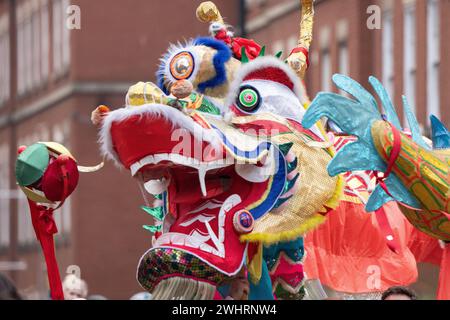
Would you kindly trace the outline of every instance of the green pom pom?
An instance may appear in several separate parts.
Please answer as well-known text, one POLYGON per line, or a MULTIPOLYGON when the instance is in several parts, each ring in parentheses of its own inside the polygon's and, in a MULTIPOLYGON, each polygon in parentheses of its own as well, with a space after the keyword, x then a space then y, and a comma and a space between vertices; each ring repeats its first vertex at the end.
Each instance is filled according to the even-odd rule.
POLYGON ((44 144, 36 143, 26 148, 18 157, 16 164, 15 172, 17 183, 21 186, 27 186, 31 185, 39 180, 43 175, 49 164, 50 156, 47 148, 44 144))

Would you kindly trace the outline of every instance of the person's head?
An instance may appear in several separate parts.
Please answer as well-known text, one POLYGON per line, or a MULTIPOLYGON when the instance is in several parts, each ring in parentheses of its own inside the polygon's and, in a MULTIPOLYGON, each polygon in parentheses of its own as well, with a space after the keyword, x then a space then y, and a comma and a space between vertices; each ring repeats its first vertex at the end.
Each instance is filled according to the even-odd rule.
POLYGON ((402 286, 395 286, 397 287, 392 287, 385 291, 382 295, 381 301, 382 300, 417 300, 417 296, 415 292, 412 290, 406 287, 402 286))
POLYGON ((22 299, 12 281, 4 275, 0 273, 0 300, 20 300, 22 299))
POLYGON ((88 288, 86 282, 75 275, 74 274, 70 274, 65 277, 65 278, 63 282, 63 288, 65 300, 84 299, 87 297, 88 293, 88 288))

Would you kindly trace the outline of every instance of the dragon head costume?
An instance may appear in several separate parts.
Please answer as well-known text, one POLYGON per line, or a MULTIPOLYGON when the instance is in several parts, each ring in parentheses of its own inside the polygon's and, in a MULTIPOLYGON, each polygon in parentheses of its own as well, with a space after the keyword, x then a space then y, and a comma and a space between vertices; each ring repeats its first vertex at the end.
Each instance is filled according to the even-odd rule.
MULTIPOLYGON (((137 277, 140 284, 158 299, 181 297, 186 299, 213 298, 216 287, 229 283, 245 266, 256 283, 260 280, 263 267, 263 248, 293 241, 297 244, 303 234, 324 220, 327 211, 337 205, 340 193, 340 179, 328 176, 326 168, 333 155, 333 151, 325 133, 318 124, 308 131, 300 125, 308 102, 297 72, 276 57, 265 57, 263 48, 259 49, 258 56, 249 58, 245 45, 238 50, 222 41, 210 38, 199 38, 183 46, 172 47, 164 57, 158 73, 158 86, 141 82, 130 88, 126 98, 127 106, 104 114, 101 123, 101 140, 103 152, 138 179, 146 201, 142 208, 153 217, 154 224, 144 227, 154 234, 153 247, 143 255, 139 263, 137 277), (237 52, 241 52, 241 62, 237 58, 237 52)), ((275 261, 297 266, 296 275, 300 272, 303 253, 295 250, 292 258, 283 260, 278 257, 275 261)), ((286 276, 291 287, 298 287, 302 279, 286 276)), ((286 264, 282 268, 286 273, 286 264)))

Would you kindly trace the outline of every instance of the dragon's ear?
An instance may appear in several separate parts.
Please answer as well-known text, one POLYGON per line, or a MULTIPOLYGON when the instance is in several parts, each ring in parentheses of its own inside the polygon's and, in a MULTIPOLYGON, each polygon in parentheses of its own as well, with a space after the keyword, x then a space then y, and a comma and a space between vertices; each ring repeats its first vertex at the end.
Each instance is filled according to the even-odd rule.
POLYGON ((249 59, 246 52, 246 48, 244 47, 242 47, 241 52, 241 61, 244 65, 245 64, 249 62, 249 59))
POLYGON ((369 82, 372 86, 380 99, 384 110, 386 112, 387 120, 395 126, 398 130, 402 130, 401 124, 397 114, 397 112, 388 93, 386 89, 379 80, 375 76, 369 77, 369 82))
POLYGON ((412 136, 413 141, 420 145, 422 147, 428 150, 431 148, 426 144, 420 131, 420 127, 417 119, 408 102, 407 98, 404 96, 402 96, 403 105, 403 109, 407 119, 412 136))
POLYGON ((264 57, 265 55, 266 50, 266 46, 263 46, 261 49, 260 54, 259 52, 259 57, 264 57))
POLYGON ((442 122, 436 117, 432 115, 430 118, 431 121, 432 133, 433 148, 436 149, 446 149, 450 148, 450 134, 449 132, 442 122))

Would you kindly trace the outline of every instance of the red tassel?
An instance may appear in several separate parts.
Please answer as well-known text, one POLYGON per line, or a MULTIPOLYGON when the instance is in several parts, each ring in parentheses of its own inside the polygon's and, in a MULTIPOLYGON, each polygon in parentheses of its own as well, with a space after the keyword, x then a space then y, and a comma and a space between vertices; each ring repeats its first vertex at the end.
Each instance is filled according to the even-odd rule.
POLYGON ((382 207, 375 212, 377 221, 380 228, 380 230, 383 235, 390 250, 391 250, 395 253, 400 253, 400 245, 396 236, 393 231, 386 214, 384 207, 382 207))
POLYGON ((53 209, 48 209, 38 205, 30 200, 28 201, 31 213, 32 223, 38 240, 39 240, 45 259, 47 268, 47 272, 51 296, 52 300, 64 300, 64 297, 61 280, 58 265, 56 259, 53 235, 58 232, 53 217, 53 209))

